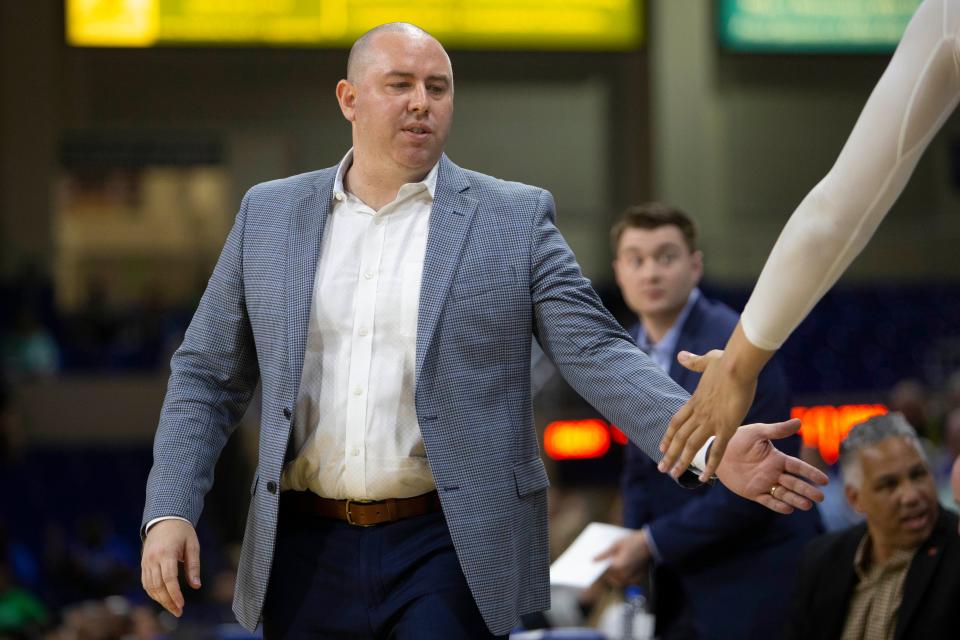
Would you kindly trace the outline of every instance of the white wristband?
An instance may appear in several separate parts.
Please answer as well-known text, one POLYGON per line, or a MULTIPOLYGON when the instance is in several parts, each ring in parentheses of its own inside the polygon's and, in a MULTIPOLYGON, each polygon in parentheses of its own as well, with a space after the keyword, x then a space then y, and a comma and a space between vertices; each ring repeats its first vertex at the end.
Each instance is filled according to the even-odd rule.
POLYGON ((711 436, 699 450, 695 455, 691 463, 691 467, 696 468, 698 475, 706 469, 707 465, 707 457, 710 448, 716 436, 711 436))

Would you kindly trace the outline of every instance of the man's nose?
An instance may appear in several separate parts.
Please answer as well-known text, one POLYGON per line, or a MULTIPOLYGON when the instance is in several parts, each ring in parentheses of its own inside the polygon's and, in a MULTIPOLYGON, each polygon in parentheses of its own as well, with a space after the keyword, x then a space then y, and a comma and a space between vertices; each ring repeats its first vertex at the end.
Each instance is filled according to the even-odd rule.
POLYGON ((656 261, 646 260, 639 268, 641 278, 646 281, 655 281, 659 279, 660 275, 660 268, 654 263, 656 261))
POLYGON ((416 84, 410 99, 410 110, 416 112, 426 112, 428 109, 427 94, 425 85, 421 84, 416 84))
POLYGON ((914 505, 921 500, 921 492, 914 482, 905 482, 901 488, 900 499, 901 504, 909 506, 914 505))

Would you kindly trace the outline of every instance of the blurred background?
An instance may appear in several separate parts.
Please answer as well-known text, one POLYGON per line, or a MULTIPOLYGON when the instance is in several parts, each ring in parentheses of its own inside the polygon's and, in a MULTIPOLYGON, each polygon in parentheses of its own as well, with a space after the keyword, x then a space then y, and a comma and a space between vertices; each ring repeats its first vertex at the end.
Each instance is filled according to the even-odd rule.
MULTIPOLYGON (((460 166, 548 188, 557 200, 559 225, 608 307, 625 323, 632 323, 610 274, 609 226, 626 205, 656 199, 683 208, 700 222, 707 294, 741 308, 780 229, 801 198, 828 170, 919 0, 876 0, 603 0, 557 1, 431 0, 410 8, 385 0, 38 0, 0 2, 0 436, 0 635, 66 637, 228 637, 234 567, 256 455, 257 413, 254 407, 223 454, 199 531, 204 552, 204 589, 191 596, 184 621, 158 616, 139 589, 139 528, 150 450, 172 351, 177 347, 246 189, 258 182, 334 165, 350 146, 350 134, 333 97, 353 39, 374 24, 409 20, 433 32, 450 50, 456 77, 456 117, 447 152, 460 166)), ((938 466, 960 449, 960 214, 960 115, 955 114, 934 139, 905 192, 867 250, 784 347, 783 354, 812 458, 827 464, 840 437, 862 411, 901 410, 928 441, 938 466)), ((622 455, 617 433, 544 368, 537 404, 538 429, 568 429, 545 450, 553 480, 553 546, 561 550, 588 520, 618 521, 617 482, 622 455)))

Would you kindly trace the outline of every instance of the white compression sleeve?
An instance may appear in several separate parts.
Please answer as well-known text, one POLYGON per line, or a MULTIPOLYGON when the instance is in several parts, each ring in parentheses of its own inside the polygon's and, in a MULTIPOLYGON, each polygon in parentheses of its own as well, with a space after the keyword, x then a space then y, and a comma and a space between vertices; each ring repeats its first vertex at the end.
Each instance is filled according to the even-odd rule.
POLYGON ((778 348, 862 250, 903 189, 925 148, 960 100, 960 0, 925 0, 912 18, 888 66, 868 100, 836 162, 824 179, 805 197, 782 230, 741 317, 744 333, 752 344, 771 351, 778 348))

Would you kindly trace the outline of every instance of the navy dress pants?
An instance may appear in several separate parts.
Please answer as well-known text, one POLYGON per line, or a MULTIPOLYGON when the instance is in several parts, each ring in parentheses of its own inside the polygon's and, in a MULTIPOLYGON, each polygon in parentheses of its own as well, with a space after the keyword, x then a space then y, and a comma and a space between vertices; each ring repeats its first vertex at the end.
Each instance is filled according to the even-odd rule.
POLYGON ((296 514, 281 509, 274 559, 263 614, 265 640, 320 638, 376 638, 410 640, 493 638, 481 616, 462 573, 443 514, 436 512, 371 527, 357 527, 342 521, 296 514))

